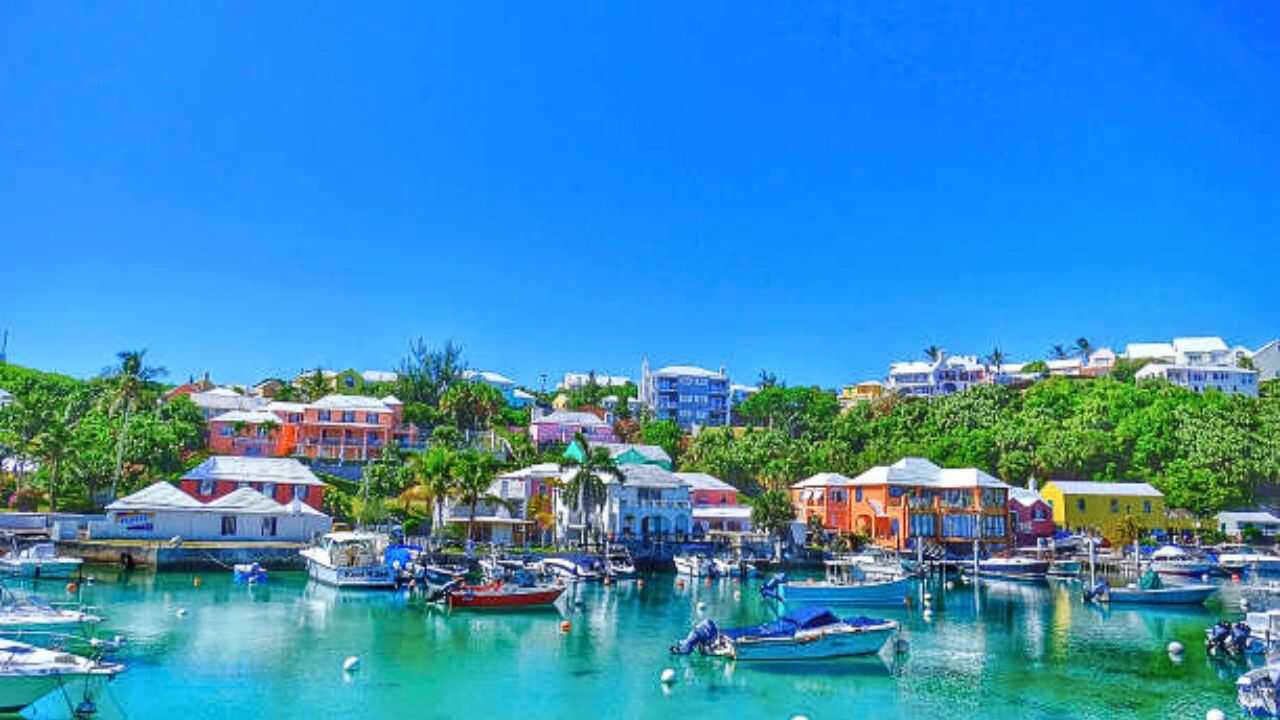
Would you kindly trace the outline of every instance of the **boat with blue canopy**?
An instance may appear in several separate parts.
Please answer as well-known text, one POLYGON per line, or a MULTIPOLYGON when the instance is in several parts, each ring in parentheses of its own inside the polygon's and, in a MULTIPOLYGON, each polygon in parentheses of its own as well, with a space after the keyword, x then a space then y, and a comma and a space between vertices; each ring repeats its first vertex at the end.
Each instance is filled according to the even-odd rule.
POLYGON ((761 595, 767 599, 775 599, 792 606, 867 605, 905 605, 910 589, 911 579, 900 570, 881 572, 856 562, 841 559, 827 561, 825 580, 790 580, 784 575, 775 575, 760 588, 761 595))
POLYGON ((746 660, 778 661, 809 660, 876 654, 898 629, 898 623, 891 620, 863 617, 841 618, 828 608, 801 608, 788 613, 775 621, 742 628, 721 629, 710 618, 697 624, 685 639, 670 648, 673 654, 688 655, 696 650, 705 655, 746 660))

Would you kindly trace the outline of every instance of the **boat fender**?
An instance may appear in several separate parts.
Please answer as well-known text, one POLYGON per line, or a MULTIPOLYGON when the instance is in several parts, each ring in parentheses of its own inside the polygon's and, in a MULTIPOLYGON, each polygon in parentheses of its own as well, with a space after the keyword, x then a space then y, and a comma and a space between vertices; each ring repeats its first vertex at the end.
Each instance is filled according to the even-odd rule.
POLYGON ((198 588, 202 585, 202 580, 199 576, 195 576, 192 581, 193 587, 198 588))
POLYGON ((175 613, 177 617, 182 618, 187 616, 188 612, 185 608, 178 608, 175 613))
POLYGON ((78 585, 74 582, 69 582, 66 586, 66 592, 69 594, 75 594, 78 589, 78 585))
POLYGON ((567 633, 571 631, 572 627, 571 621, 565 620, 559 624, 559 628, 562 633, 567 633))
POLYGON ((1226 720, 1226 715, 1221 709, 1210 709, 1206 714, 1206 720, 1226 720))
POLYGON ((1168 644, 1167 649, 1170 655, 1181 656, 1185 649, 1182 643, 1177 641, 1173 641, 1168 644))
POLYGON ((706 602, 699 601, 696 606, 697 612, 701 613, 705 612, 706 608, 706 602))
POLYGON ((922 618, 927 622, 932 621, 933 613, 931 609, 926 608, 922 614, 922 618))
POLYGON ((344 672, 352 672, 358 669, 360 664, 360 658, 357 656, 350 656, 345 658, 342 664, 342 668, 344 672))
POLYGON ((669 685, 675 682, 677 676, 675 670, 672 668, 666 668, 661 672, 660 679, 661 683, 665 685, 669 685))

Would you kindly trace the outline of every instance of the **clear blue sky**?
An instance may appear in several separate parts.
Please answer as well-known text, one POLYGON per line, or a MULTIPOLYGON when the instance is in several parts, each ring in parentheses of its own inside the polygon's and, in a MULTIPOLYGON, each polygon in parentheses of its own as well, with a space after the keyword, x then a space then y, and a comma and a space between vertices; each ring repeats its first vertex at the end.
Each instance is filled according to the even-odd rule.
POLYGON ((590 369, 637 375, 640 361, 725 365, 742 380, 767 367, 792 383, 834 385, 871 376, 935 343, 954 352, 986 353, 997 343, 1013 359, 1028 359, 1083 334, 1100 344, 1214 333, 1253 347, 1280 334, 1276 289, 1280 261, 1280 4, 1239 2, 886 4, 873 10, 854 2, 731 2, 411 3, 363 8, 337 3, 130 3, 8 2, 0 7, 0 327, 11 328, 10 361, 82 375, 96 373, 122 348, 144 348, 177 379, 209 369, 223 381, 247 381, 315 366, 392 368, 412 336, 461 341, 470 362, 536 386, 539 374, 590 369))

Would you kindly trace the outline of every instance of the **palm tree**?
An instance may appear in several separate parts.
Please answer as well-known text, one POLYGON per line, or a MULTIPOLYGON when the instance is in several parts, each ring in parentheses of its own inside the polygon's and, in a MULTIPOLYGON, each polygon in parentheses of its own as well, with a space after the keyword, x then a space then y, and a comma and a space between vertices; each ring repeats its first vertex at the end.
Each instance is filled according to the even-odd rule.
POLYGON ((1087 360, 1092 353, 1094 349, 1092 345, 1086 337, 1080 337, 1075 342, 1075 351, 1082 360, 1087 360))
POLYGON ((116 496, 123 471, 125 444, 128 433, 130 417, 138 411, 145 391, 154 380, 167 374, 163 367, 152 367, 145 365, 146 349, 135 351, 122 351, 117 354, 119 365, 104 370, 103 375, 108 381, 110 389, 105 397, 108 403, 108 412, 113 415, 118 413, 122 414, 122 423, 117 442, 115 469, 112 482, 112 497, 116 496))
POLYGON ((454 479, 454 491, 458 500, 469 508, 467 530, 467 538, 474 540, 474 525, 478 505, 482 502, 497 504, 511 510, 512 504, 504 498, 489 492, 497 467, 497 461, 488 453, 469 449, 460 453, 456 466, 457 472, 454 479))
POLYGON ((73 455, 74 449, 74 421, 72 417, 72 410, 69 406, 62 415, 50 419, 39 434, 33 439, 32 446, 43 467, 47 470, 48 482, 49 512, 56 512, 56 488, 62 471, 73 455))
POLYGON ((1070 353, 1066 346, 1059 344, 1055 344, 1050 347, 1049 355, 1051 359, 1060 360, 1068 358, 1070 353))
POLYGON ((436 446, 424 452, 414 454, 409 461, 410 472, 418 486, 431 503, 432 517, 431 535, 435 535, 438 529, 443 523, 443 513, 445 501, 454 493, 454 474, 457 461, 457 453, 445 446, 436 446))
POLYGON ((625 481, 625 476, 606 448, 591 448, 580 431, 575 436, 574 443, 582 449, 582 461, 569 457, 564 457, 563 464, 574 472, 565 484, 564 490, 575 499, 576 509, 582 522, 581 542, 586 545, 588 510, 593 514, 597 508, 603 506, 607 498, 606 478, 612 478, 621 484, 625 481))
POLYGON ((938 346, 934 345, 930 345, 923 350, 924 355, 932 362, 938 362, 941 358, 944 352, 944 350, 938 346))
POLYGON ((314 371, 306 376, 301 383, 300 391, 307 400, 313 402, 318 400, 329 392, 329 385, 321 369, 318 366, 314 371))
POLYGON ((998 346, 993 348, 991 352, 987 357, 987 363, 995 368, 995 373, 999 374, 1004 361, 1006 360, 1006 356, 998 346))

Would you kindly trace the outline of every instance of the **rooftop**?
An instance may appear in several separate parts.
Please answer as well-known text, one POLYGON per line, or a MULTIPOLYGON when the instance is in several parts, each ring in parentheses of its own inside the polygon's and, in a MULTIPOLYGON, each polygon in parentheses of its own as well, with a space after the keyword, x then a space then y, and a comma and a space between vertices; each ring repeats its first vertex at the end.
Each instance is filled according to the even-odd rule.
POLYGON ((480 381, 492 384, 507 385, 514 385, 516 381, 499 373, 491 371, 469 370, 465 370, 462 374, 465 379, 473 381, 480 381))
POLYGON ((243 482, 270 482, 282 484, 296 484, 319 486, 323 484, 307 466, 292 458, 273 458, 230 456, 213 456, 183 475, 183 479, 194 480, 209 480, 243 482))
POLYGON ((1130 343, 1126 345, 1125 354, 1129 360, 1147 359, 1170 358, 1176 356, 1176 352, 1172 344, 1168 343, 1130 343))
POLYGON ((656 376, 684 376, 701 377, 719 379, 728 379, 725 373, 710 370, 695 366, 673 365, 660 368, 652 373, 656 376))
POLYGON ((996 478, 976 468, 942 468, 924 458, 906 457, 891 465, 874 467, 852 479, 836 473, 821 473, 792 486, 797 488, 839 485, 895 485, 926 486, 940 488, 971 488, 975 487, 1004 488, 1010 487, 996 478))
POLYGON ((264 410, 235 410, 220 414, 210 419, 211 422, 230 423, 241 422, 252 425, 268 423, 280 424, 280 418, 272 412, 264 410))
POLYGON ((532 420, 532 424, 549 424, 595 426, 608 425, 605 421, 592 413, 575 411, 556 411, 532 420))
POLYGON ((107 505, 106 509, 110 511, 188 509, 197 509, 205 507, 202 503, 167 482, 159 481, 130 495, 118 499, 107 505))
POLYGON ((1057 488, 1065 495, 1086 495, 1148 497, 1163 497, 1163 494, 1148 483, 1134 482, 1100 482, 1078 481, 1060 481, 1054 480, 1045 484, 1046 489, 1050 483, 1057 488))
POLYGON ((1199 353, 1224 352, 1229 348, 1221 337, 1181 337, 1172 339, 1172 347, 1178 352, 1184 353, 1188 352, 1199 353))
POLYGON ((662 447, 654 445, 619 443, 590 443, 592 448, 600 447, 606 449, 609 453, 611 458, 616 458, 630 451, 634 451, 648 460, 671 463, 672 461, 669 455, 662 447))
POLYGON ((284 513, 297 514, 320 515, 324 514, 297 500, 291 501, 288 505, 282 504, 249 487, 243 487, 210 502, 202 506, 214 510, 250 514, 280 514, 284 513))
POLYGON ((1280 525, 1280 518, 1268 512, 1262 511, 1227 511, 1218 513, 1217 518, 1218 522, 1227 522, 1261 524, 1276 525, 1280 525))
POLYGON ((674 474, 693 490, 726 491, 737 491, 735 487, 709 474, 697 472, 678 472, 674 474))
POLYGON ((352 395, 330 394, 311 404, 310 407, 325 409, 348 410, 364 410, 386 412, 390 410, 383 401, 373 397, 352 395))

